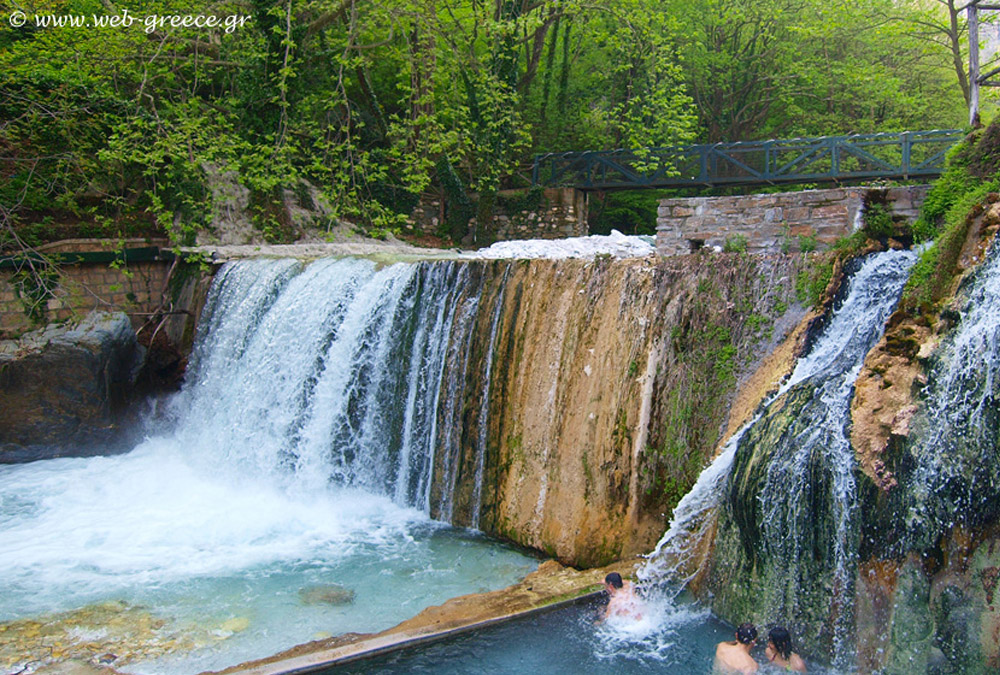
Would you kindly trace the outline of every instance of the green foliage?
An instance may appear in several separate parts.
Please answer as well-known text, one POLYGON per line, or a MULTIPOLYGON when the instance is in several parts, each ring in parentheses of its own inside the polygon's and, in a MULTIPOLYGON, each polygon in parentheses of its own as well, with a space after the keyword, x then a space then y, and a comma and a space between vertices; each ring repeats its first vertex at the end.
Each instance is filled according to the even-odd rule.
POLYGON ((441 234, 448 236, 454 241, 460 241, 465 235, 468 229, 468 223, 475 213, 475 209, 468 197, 460 179, 451 164, 446 155, 442 155, 436 166, 436 175, 444 190, 446 213, 441 234))
POLYGON ((29 253, 15 258, 16 268, 9 280, 22 307, 24 313, 33 324, 40 325, 46 323, 48 316, 48 300, 55 297, 53 291, 60 279, 57 265, 44 257, 29 253))
POLYGON ((972 138, 967 139, 951 149, 946 156, 946 168, 942 175, 934 182, 923 204, 918 218, 913 227, 915 240, 919 242, 935 239, 946 214, 963 195, 974 189, 981 182, 969 172, 970 155, 975 144, 972 138))
POLYGON ((825 257, 809 268, 800 271, 796 277, 795 284, 796 297, 801 304, 814 307, 819 305, 825 291, 831 281, 834 267, 833 260, 825 257))
POLYGON ((747 317, 746 322, 747 326, 751 333, 756 333, 767 327, 771 324, 771 319, 766 316, 758 314, 751 314, 747 317))
POLYGON ((950 51, 940 48, 915 26, 933 25, 939 20, 918 3, 900 3, 889 0, 759 0, 752 2, 667 0, 663 5, 685 28, 679 46, 689 91, 696 104, 703 139, 708 142, 865 132, 895 129, 952 127, 962 124, 964 101, 949 72, 950 51), (933 119, 929 127, 920 124, 933 119))
POLYGON ((657 190, 609 192, 598 198, 592 200, 590 204, 590 231, 594 234, 608 234, 614 229, 626 234, 634 234, 655 235, 657 211, 661 195, 657 190))
POLYGON ((647 448, 644 470, 655 474, 650 477, 649 489, 667 504, 673 505, 687 492, 702 468, 703 456, 699 449, 714 442, 715 425, 713 421, 735 379, 736 367, 736 350, 730 329, 711 320, 700 326, 678 324, 673 327, 670 337, 678 368, 687 372, 686 385, 672 388, 667 395, 663 425, 668 431, 658 448, 647 448))
POLYGON ((803 253, 809 253, 815 251, 818 245, 816 235, 799 235, 798 242, 799 240, 799 250, 803 253))
POLYGON ((251 191, 249 205, 253 224, 262 234, 265 240, 270 243, 289 243, 295 239, 295 229, 290 221, 282 199, 282 189, 276 186, 269 191, 251 191))
POLYGON ((958 260, 968 234, 969 227, 988 201, 990 193, 1000 190, 1000 123, 995 121, 988 128, 971 134, 947 154, 945 171, 932 187, 922 207, 918 221, 914 226, 915 237, 919 240, 935 239, 935 243, 926 250, 912 270, 903 294, 903 305, 912 310, 935 303, 943 297, 956 273, 958 260))
POLYGON ((747 251, 748 241, 745 235, 739 234, 727 236, 723 246, 723 251, 730 253, 743 253, 747 251))
POLYGON ((863 212, 864 228, 867 235, 874 239, 880 239, 889 237, 894 234, 895 227, 890 209, 884 203, 873 203, 868 205, 863 212))
MULTIPOLYGON (((569 0, 426 3, 413 0, 345 5, 337 0, 222 0, 204 11, 217 15, 253 15, 241 28, 231 31, 193 28, 84 30, 69 28, 6 30, 0 37, 0 139, 2 145, 0 203, 14 205, 33 223, 49 215, 79 223, 103 217, 102 234, 114 236, 139 223, 154 222, 178 243, 190 243, 197 232, 210 229, 222 196, 241 186, 258 196, 252 217, 269 239, 284 240, 291 232, 269 205, 282 190, 315 186, 334 219, 349 219, 367 233, 384 235, 402 226, 421 192, 445 197, 445 233, 460 240, 475 213, 486 237, 498 191, 524 184, 523 165, 532 152, 665 146, 690 142, 953 126, 962 118, 961 98, 947 79, 951 55, 912 33, 925 10, 890 1, 762 0, 758 2, 625 0, 591 3, 569 0)), ((594 230, 654 233, 654 193, 608 195, 595 217, 594 230)), ((128 9, 137 16, 192 13, 181 0, 146 0, 115 5, 89 0, 44 0, 29 7, 33 13, 104 15, 128 9)), ((673 173, 650 156, 641 171, 673 173)))
POLYGON ((506 214, 511 215, 526 212, 538 211, 542 207, 544 198, 544 189, 540 187, 534 187, 527 190, 511 193, 497 194, 497 204, 506 214))
POLYGON ((911 308, 936 302, 943 296, 956 273, 958 260, 968 234, 969 227, 974 217, 980 213, 989 193, 1000 190, 1000 176, 977 186, 954 201, 944 215, 944 225, 938 238, 921 256, 920 260, 914 265, 904 290, 903 303, 911 308))

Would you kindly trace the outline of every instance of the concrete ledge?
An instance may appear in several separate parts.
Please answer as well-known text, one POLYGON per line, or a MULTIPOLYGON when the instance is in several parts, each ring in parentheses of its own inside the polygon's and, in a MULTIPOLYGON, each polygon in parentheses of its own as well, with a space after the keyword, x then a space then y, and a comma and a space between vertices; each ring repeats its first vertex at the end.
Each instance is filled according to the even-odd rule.
POLYGON ((618 571, 627 576, 633 574, 641 560, 611 565, 605 568, 578 571, 549 560, 517 584, 502 590, 453 598, 442 605, 428 608, 413 618, 378 634, 348 634, 325 640, 307 643, 265 659, 246 663, 221 671, 218 675, 295 675, 320 671, 327 668, 445 639, 453 636, 545 612, 601 596, 604 576, 611 571, 618 571))

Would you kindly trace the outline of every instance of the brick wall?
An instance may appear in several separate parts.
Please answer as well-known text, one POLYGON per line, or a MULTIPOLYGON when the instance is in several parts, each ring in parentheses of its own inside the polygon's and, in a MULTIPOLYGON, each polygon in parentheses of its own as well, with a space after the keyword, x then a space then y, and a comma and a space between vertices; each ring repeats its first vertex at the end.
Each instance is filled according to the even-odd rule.
MULTIPOLYGON (((159 306, 171 264, 168 260, 130 263, 122 269, 113 269, 106 263, 63 264, 58 267, 58 279, 53 288, 53 297, 47 300, 47 317, 49 321, 60 321, 85 315, 95 309, 124 311, 132 317, 134 323, 159 306)), ((34 327, 26 315, 10 281, 15 272, 8 269, 0 270, 0 338, 14 337, 34 327)), ((94 240, 69 240, 45 247, 43 253, 77 252, 109 250, 108 243, 94 240)), ((126 246, 149 246, 148 241, 126 242, 126 246)))
MULTIPOLYGON (((686 254, 703 246, 724 247, 727 239, 744 238, 749 252, 757 253, 799 250, 803 240, 814 243, 818 249, 826 248, 842 236, 848 235, 861 226, 863 205, 866 193, 874 188, 853 187, 758 195, 665 199, 660 202, 657 221, 657 250, 660 255, 686 254)), ((927 193, 929 186, 911 186, 886 189, 886 201, 895 215, 914 220, 927 193)))

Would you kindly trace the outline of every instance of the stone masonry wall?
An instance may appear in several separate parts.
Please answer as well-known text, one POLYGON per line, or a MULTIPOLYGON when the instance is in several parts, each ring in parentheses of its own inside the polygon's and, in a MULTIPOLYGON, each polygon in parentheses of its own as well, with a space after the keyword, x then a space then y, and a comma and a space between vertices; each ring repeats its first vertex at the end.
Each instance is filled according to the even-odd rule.
MULTIPOLYGON (((132 262, 122 269, 113 269, 106 263, 63 264, 59 268, 59 279, 54 288, 54 296, 47 301, 49 321, 60 321, 72 318, 81 318, 93 310, 124 311, 134 318, 152 311, 160 304, 171 262, 132 262)), ((14 270, 0 270, 0 339, 15 337, 33 328, 10 282, 14 270)), ((110 250, 100 241, 72 240, 58 243, 45 248, 44 253, 110 250)), ((126 242, 126 247, 150 246, 148 242, 126 242)))
MULTIPOLYGON (((843 236, 848 235, 861 226, 864 197, 867 192, 876 188, 852 187, 770 194, 666 199, 660 201, 657 222, 657 250, 660 255, 679 255, 689 253, 703 246, 723 248, 728 240, 740 237, 746 239, 747 251, 754 253, 799 251, 803 242, 809 242, 818 249, 824 249, 843 236)), ((886 189, 886 199, 894 215, 914 221, 930 186, 906 186, 886 189)))
MULTIPOLYGON (((499 192, 494 223, 496 241, 534 238, 553 239, 589 235, 587 220, 587 201, 585 192, 571 188, 548 188, 542 191, 540 205, 536 208, 508 213, 504 207, 505 197, 512 201, 519 195, 525 195, 524 191, 507 190, 499 192)), ((414 228, 424 233, 436 234, 444 218, 441 201, 436 199, 422 200, 411 216, 411 222, 414 228)), ((474 217, 469 224, 469 232, 473 234, 476 230, 476 221, 474 217)))

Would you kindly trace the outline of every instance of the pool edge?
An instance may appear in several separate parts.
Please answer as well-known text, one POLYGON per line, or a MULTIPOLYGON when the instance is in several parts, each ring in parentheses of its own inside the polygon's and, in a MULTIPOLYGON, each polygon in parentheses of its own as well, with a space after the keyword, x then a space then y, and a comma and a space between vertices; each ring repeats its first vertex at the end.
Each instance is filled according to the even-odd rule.
POLYGON ((279 654, 266 659, 238 665, 210 675, 302 675, 404 649, 432 643, 458 635, 595 599, 603 592, 597 588, 607 571, 618 571, 630 576, 641 560, 625 561, 602 568, 579 571, 549 560, 520 582, 501 590, 453 598, 442 605, 428 608, 414 617, 380 633, 347 637, 348 643, 334 646, 318 646, 309 652, 308 643, 292 650, 307 650, 303 653, 283 657, 279 654), (511 610, 493 613, 476 605, 481 599, 485 605, 504 595, 529 604, 511 610), (468 619, 450 622, 440 619, 433 621, 435 614, 460 611, 463 605, 475 607, 481 614, 468 619), (534 585, 554 579, 562 579, 557 592, 534 591, 534 585), (525 592, 533 593, 537 596, 524 600, 525 592), (433 627, 444 622, 444 627, 433 627))

